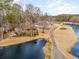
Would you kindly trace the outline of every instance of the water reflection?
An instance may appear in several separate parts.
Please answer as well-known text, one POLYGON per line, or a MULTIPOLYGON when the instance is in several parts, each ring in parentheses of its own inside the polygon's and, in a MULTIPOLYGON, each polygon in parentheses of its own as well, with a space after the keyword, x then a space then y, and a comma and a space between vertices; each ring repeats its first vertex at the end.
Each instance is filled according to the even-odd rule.
POLYGON ((44 46, 46 42, 44 38, 41 38, 31 41, 23 43, 16 45, 9 46, 1 48, 0 49, 0 59, 45 59, 44 56, 45 58, 43 51, 43 49, 42 49, 44 46))

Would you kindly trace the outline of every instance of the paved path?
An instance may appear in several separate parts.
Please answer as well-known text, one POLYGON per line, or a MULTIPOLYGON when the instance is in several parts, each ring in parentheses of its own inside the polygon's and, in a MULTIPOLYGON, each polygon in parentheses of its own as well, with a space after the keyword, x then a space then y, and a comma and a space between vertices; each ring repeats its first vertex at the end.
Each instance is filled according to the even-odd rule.
POLYGON ((51 48, 52 52, 53 57, 52 55, 51 58, 52 59, 65 59, 65 57, 58 49, 57 45, 55 41, 54 33, 51 29, 50 32, 51 33, 49 33, 52 40, 52 50, 51 48))
POLYGON ((71 27, 67 27, 66 26, 67 30, 62 30, 58 29, 53 32, 51 29, 50 34, 53 44, 53 48, 52 46, 53 51, 53 55, 54 54, 52 59, 76 59, 70 54, 69 53, 69 52, 71 48, 75 42, 76 38, 73 31, 71 27), (53 36, 53 34, 54 34, 54 35, 53 36))

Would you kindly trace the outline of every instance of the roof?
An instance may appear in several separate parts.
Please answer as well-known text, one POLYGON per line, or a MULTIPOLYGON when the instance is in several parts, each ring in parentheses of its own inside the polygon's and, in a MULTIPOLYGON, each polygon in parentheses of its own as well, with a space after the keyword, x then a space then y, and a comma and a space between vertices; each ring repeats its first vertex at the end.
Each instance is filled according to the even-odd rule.
POLYGON ((38 21, 36 25, 37 27, 41 27, 50 28, 51 26, 51 24, 47 21, 40 21, 39 22, 38 21))

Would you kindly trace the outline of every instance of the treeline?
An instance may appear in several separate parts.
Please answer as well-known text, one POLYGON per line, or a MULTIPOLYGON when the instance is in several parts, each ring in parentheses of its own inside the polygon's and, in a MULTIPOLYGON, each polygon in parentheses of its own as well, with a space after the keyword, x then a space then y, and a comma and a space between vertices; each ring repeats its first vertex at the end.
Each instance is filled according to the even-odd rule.
POLYGON ((9 2, 11 3, 12 1, 4 2, 2 5, 2 6, 0 6, 2 8, 0 9, 1 12, 0 12, 0 14, 3 19, 2 19, 2 25, 4 22, 9 22, 9 23, 13 24, 13 27, 20 26, 21 23, 25 22, 25 21, 29 21, 30 20, 33 24, 38 16, 38 18, 41 13, 40 9, 38 7, 34 7, 33 5, 30 4, 26 5, 26 10, 25 11, 23 11, 23 8, 20 5, 17 4, 14 4, 12 6, 9 4, 9 2), (6 6, 5 4, 7 4, 6 6), (8 3, 8 4, 7 3, 8 3))
POLYGON ((51 17, 55 19, 51 19, 55 21, 59 21, 70 22, 79 22, 79 14, 63 14, 55 16, 51 17))
POLYGON ((39 7, 37 7, 31 4, 27 4, 25 10, 25 12, 23 9, 21 5, 14 3, 13 5, 13 0, 0 0, 0 34, 1 38, 4 38, 4 34, 7 33, 11 32, 15 32, 15 34, 20 35, 25 35, 23 34, 27 33, 32 36, 35 34, 33 33, 37 33, 37 31, 35 25, 37 22, 45 20, 43 21, 49 21, 50 18, 49 17, 46 12, 46 14, 43 14, 39 7), (34 30, 36 31, 33 31, 34 30))

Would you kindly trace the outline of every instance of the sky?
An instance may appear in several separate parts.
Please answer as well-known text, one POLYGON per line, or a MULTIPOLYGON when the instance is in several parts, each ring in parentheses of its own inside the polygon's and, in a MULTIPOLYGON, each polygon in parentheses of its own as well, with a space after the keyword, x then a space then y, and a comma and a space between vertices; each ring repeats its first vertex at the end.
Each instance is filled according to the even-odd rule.
POLYGON ((42 11, 45 13, 49 13, 47 14, 52 15, 66 14, 79 14, 79 0, 14 0, 14 3, 17 3, 23 6, 24 8, 26 4, 33 4, 35 6, 39 7, 41 10, 42 11))

